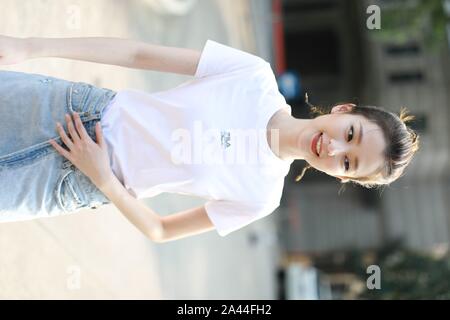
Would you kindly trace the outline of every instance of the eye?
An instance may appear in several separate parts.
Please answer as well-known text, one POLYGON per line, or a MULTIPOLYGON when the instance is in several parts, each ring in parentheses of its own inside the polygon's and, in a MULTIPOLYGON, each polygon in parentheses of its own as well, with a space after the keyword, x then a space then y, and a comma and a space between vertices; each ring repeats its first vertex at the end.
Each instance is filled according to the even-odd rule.
POLYGON ((352 125, 348 133, 347 141, 349 142, 350 141, 353 139, 354 132, 354 128, 353 125, 352 125))
POLYGON ((344 165, 345 171, 348 171, 349 169, 350 163, 348 158, 346 156, 344 159, 344 165))

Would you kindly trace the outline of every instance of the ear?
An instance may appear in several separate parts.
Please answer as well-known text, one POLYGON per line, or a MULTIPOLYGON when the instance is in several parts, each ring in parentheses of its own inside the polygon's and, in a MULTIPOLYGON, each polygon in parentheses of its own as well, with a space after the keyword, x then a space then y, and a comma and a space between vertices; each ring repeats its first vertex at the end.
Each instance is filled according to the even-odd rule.
POLYGON ((348 103, 349 104, 343 104, 337 105, 332 108, 331 113, 342 113, 351 111, 351 110, 357 105, 348 103))

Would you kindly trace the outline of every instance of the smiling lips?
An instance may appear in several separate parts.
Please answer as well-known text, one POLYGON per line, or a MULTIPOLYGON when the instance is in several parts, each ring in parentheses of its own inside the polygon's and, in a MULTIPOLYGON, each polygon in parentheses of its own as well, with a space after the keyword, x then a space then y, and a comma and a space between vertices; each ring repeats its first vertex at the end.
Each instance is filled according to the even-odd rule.
POLYGON ((311 150, 313 153, 314 154, 319 157, 322 150, 322 144, 323 140, 322 137, 323 133, 319 133, 313 137, 311 144, 311 150))

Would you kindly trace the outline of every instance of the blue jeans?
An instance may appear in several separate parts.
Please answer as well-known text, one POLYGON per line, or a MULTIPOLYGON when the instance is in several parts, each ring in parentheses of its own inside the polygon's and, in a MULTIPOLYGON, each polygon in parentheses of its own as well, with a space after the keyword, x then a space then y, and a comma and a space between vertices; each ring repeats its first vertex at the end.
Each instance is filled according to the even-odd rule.
POLYGON ((94 209, 111 201, 78 169, 58 152, 48 141, 51 137, 65 149, 69 151, 56 130, 56 122, 60 122, 68 135, 67 125, 64 117, 66 113, 78 112, 83 123, 90 137, 96 142, 95 125, 101 119, 103 110, 114 97, 117 92, 103 88, 99 88, 83 82, 73 82, 44 75, 0 70, 0 222, 26 220, 72 213, 86 207, 94 209))

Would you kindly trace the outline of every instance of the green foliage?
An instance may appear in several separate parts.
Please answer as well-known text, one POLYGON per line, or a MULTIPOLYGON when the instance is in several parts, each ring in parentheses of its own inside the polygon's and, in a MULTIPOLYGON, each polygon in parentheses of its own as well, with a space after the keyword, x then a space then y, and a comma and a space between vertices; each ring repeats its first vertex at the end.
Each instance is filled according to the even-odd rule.
MULTIPOLYGON (((381 289, 377 290, 363 290, 358 298, 363 299, 450 299, 450 255, 447 253, 440 256, 435 256, 429 253, 415 251, 403 248, 400 243, 396 243, 385 248, 377 253, 377 257, 375 263, 381 268, 381 289)), ((361 280, 365 282, 368 276, 365 271, 368 266, 364 266, 361 259, 358 260, 361 267, 357 273, 361 280)))
POLYGON ((373 33, 377 37, 382 40, 394 41, 400 43, 404 43, 411 39, 419 39, 423 40, 426 47, 432 50, 438 49, 445 43, 446 31, 446 25, 449 21, 445 11, 441 0, 417 0, 413 2, 417 5, 411 6, 412 1, 402 0, 395 1, 395 6, 389 6, 385 8, 381 7, 381 29, 373 33))

